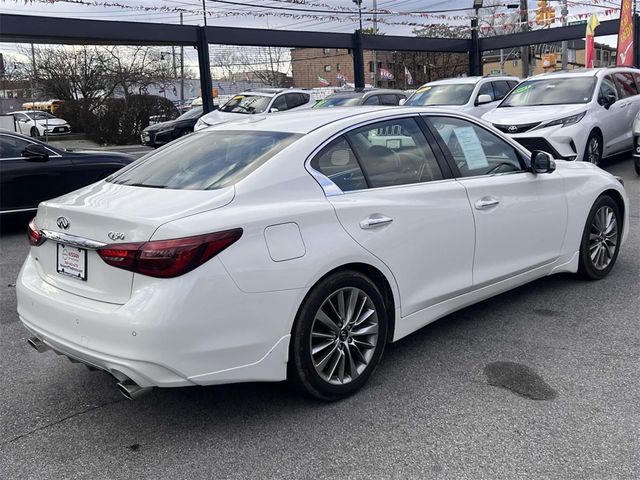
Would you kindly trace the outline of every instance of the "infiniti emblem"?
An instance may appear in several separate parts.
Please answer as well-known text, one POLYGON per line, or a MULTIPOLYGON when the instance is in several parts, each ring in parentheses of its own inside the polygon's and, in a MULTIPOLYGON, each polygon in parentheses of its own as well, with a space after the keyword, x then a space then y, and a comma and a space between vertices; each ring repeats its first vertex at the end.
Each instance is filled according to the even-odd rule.
POLYGON ((125 238, 125 234, 121 232, 117 232, 111 231, 109 232, 108 233, 108 237, 112 240, 124 240, 125 238))
POLYGON ((70 223, 69 219, 63 216, 59 216, 61 217, 58 217, 56 222, 58 227, 62 229, 66 230, 70 227, 70 223))
POLYGON ((518 129, 517 126, 513 125, 512 125, 508 127, 508 132, 511 133, 516 133, 518 129))

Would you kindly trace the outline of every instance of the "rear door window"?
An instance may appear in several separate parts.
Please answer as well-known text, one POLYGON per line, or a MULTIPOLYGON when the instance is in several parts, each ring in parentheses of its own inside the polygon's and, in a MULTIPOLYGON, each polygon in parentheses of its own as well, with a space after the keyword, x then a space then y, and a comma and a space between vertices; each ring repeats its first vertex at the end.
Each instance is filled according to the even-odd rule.
POLYGON ((379 99, 377 95, 373 95, 368 98, 367 98, 363 104, 366 105, 379 105, 379 99))
POLYGON ((387 105, 389 106, 398 105, 398 103, 396 95, 390 94, 384 94, 379 96, 379 100, 381 105, 387 105))
POLYGON ((619 72, 614 74, 614 77, 618 86, 619 93, 621 98, 625 98, 639 94, 637 88, 632 72, 619 72))
POLYGON ((230 131, 219 130, 203 132, 180 139, 138 161, 109 179, 112 183, 134 186, 157 188, 194 190, 209 190, 218 189, 233 185, 248 175, 275 155, 298 139, 301 135, 283 132, 247 131, 230 131))
POLYGON ((347 136, 364 171, 369 184, 371 188, 402 185, 441 180, 443 176, 434 154, 415 118, 401 118, 368 125, 349 132, 347 136))

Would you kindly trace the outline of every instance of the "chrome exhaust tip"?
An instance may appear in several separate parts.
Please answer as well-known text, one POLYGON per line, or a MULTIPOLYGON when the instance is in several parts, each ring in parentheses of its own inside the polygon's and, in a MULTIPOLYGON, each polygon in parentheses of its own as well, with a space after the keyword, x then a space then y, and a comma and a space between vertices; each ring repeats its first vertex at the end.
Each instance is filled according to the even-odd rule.
POLYGON ((131 380, 127 378, 127 380, 117 383, 117 388, 124 396, 130 400, 132 400, 149 392, 153 388, 149 387, 141 387, 131 380))
POLYGON ((38 338, 34 336, 35 337, 30 337, 27 341, 30 346, 40 353, 44 352, 50 349, 50 347, 43 342, 43 341, 38 338))

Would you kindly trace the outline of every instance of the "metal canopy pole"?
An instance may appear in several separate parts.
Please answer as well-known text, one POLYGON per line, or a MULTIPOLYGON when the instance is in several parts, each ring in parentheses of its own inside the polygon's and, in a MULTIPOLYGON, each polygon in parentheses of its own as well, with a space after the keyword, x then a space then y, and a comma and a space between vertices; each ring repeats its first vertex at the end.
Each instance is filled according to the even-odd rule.
POLYGON ((206 27, 198 27, 198 39, 197 46, 199 66, 202 103, 203 111, 206 114, 213 110, 212 84, 212 80, 210 67, 209 50, 206 27))
POLYGON ((353 36, 353 47, 352 52, 353 56, 354 76, 354 81, 355 89, 364 89, 365 85, 364 58, 363 57, 364 53, 362 43, 362 30, 356 30, 353 36))
POLYGON ((471 21, 471 49, 469 53, 469 74, 472 76, 477 76, 482 75, 481 68, 481 56, 478 27, 479 10, 479 6, 474 6, 475 14, 471 21))

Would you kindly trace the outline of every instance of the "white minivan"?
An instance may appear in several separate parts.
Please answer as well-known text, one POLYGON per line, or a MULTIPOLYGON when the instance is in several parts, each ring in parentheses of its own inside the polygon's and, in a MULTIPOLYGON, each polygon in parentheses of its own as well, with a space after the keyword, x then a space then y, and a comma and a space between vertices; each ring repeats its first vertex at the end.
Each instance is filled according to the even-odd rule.
POLYGON ((640 70, 626 67, 610 67, 546 73, 532 77, 522 83, 515 89, 493 110, 481 116, 496 128, 508 134, 530 151, 537 150, 546 151, 558 159, 573 160, 585 160, 598 165, 603 158, 633 149, 632 124, 640 108, 640 70))

